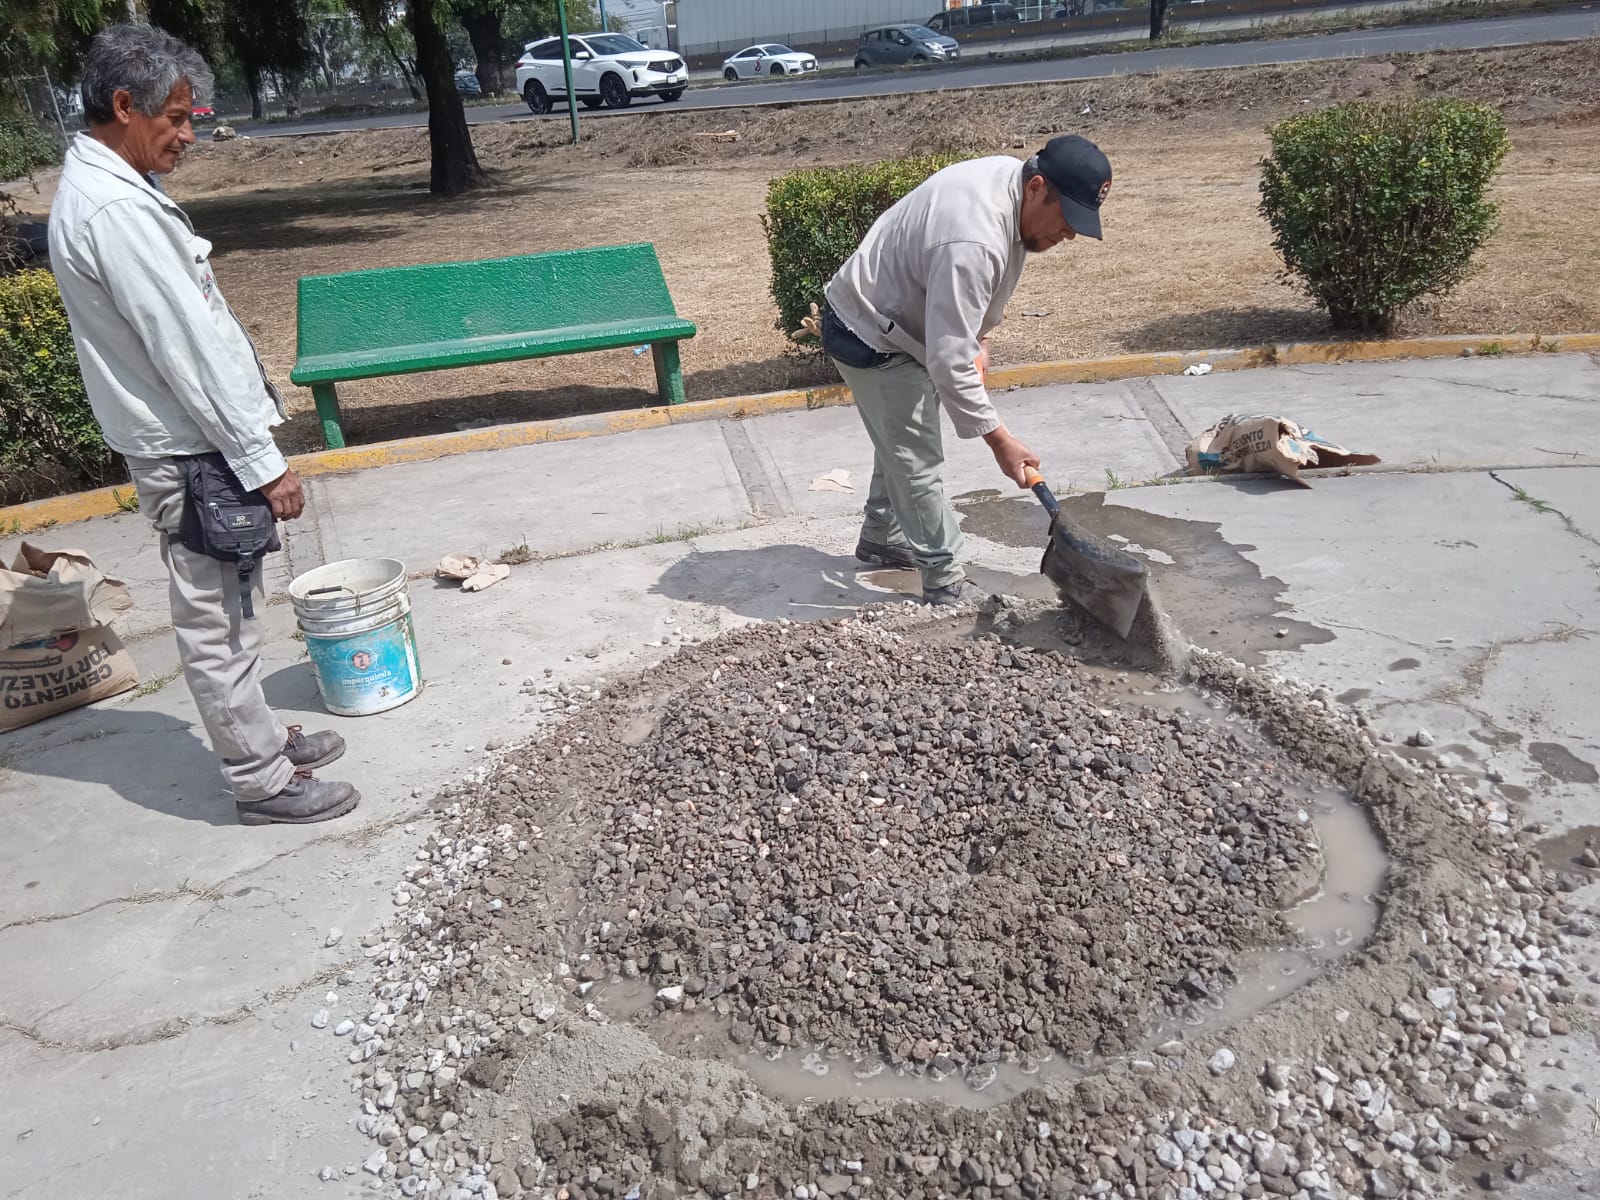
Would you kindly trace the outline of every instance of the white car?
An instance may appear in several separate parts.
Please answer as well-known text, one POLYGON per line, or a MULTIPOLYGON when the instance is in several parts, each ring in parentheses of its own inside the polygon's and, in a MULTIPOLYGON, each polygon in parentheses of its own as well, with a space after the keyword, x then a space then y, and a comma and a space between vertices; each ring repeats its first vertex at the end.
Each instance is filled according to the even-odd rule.
POLYGON ((723 65, 723 77, 731 83, 746 79, 817 73, 818 61, 814 55, 797 51, 781 44, 763 44, 749 47, 730 57, 723 65))
MULTIPOLYGON (((688 84, 687 64, 675 52, 652 50, 626 35, 598 33, 570 37, 574 94, 586 107, 626 108, 634 97, 659 96, 664 103, 679 100, 688 84)), ((565 101, 567 93, 560 36, 529 43, 516 65, 516 84, 530 110, 538 116, 549 112, 556 100, 565 101)))

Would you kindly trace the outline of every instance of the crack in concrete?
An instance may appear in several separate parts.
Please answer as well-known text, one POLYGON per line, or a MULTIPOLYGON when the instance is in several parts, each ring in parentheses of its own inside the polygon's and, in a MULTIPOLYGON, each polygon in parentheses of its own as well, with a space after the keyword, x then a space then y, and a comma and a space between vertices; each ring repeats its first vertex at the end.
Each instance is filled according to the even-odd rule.
POLYGON ((1530 495, 1521 487, 1502 478, 1495 469, 1487 472, 1493 479, 1511 492, 1515 498, 1526 501, 1540 513, 1550 513, 1559 517, 1569 533, 1600 550, 1600 539, 1579 527, 1567 513, 1544 501, 1530 495))
MULTIPOLYGON (((1480 390, 1520 400, 1535 399, 1546 399, 1563 402, 1582 403, 1591 403, 1594 397, 1574 396, 1554 393, 1523 391, 1481 383, 1457 379, 1443 379, 1442 382, 1449 386, 1480 390)), ((1398 381, 1413 378, 1404 376, 1394 376, 1398 381)))
POLYGON ((65 913, 35 914, 0 925, 0 934, 18 927, 52 923, 75 919, 111 905, 140 905, 166 902, 187 896, 213 904, 222 898, 224 889, 310 847, 346 842, 351 848, 363 848, 376 838, 408 823, 427 817, 428 811, 425 805, 421 810, 406 810, 383 820, 336 833, 329 833, 281 851, 265 860, 236 872, 217 882, 195 887, 186 880, 176 888, 107 898, 86 907, 65 913))
POLYGON ((112 1036, 89 1042, 74 1042, 49 1036, 35 1027, 21 1024, 0 1013, 0 1030, 12 1032, 40 1048, 80 1054, 96 1053, 172 1040, 196 1029, 235 1024, 256 1015, 259 1009, 278 1003, 311 988, 324 986, 350 968, 354 960, 346 960, 322 969, 296 983, 282 986, 243 1003, 229 1011, 197 1019, 170 1017, 154 1029, 143 1033, 112 1036))
POLYGON ((1565 624, 1553 629, 1516 638, 1497 639, 1462 670, 1460 680, 1441 686, 1423 698, 1428 701, 1457 705, 1470 713, 1472 708, 1463 702, 1466 698, 1480 695, 1487 676, 1505 648, 1565 642, 1581 637, 1595 636, 1595 632, 1572 624, 1565 624))
MULTIPOLYGON (((1456 378, 1440 378, 1436 381, 1447 386, 1486 391, 1518 400, 1539 399, 1577 403, 1592 403, 1594 396, 1578 396, 1536 391, 1523 391, 1486 383, 1456 378)), ((1276 369, 1315 378, 1328 378, 1335 373, 1331 370, 1317 370, 1312 368, 1296 366, 1280 366, 1276 369)), ((1386 373, 1381 378, 1385 380, 1404 384, 1417 382, 1418 377, 1399 373, 1386 373)), ((1600 366, 1600 356, 1590 355, 1596 362, 1600 366)))
POLYGON ((1327 628, 1361 633, 1380 638, 1408 648, 1431 653, 1436 652, 1440 649, 1439 645, 1416 642, 1398 635, 1356 624, 1332 621, 1316 615, 1311 609, 1304 609, 1306 619, 1314 620, 1317 625, 1327 628))

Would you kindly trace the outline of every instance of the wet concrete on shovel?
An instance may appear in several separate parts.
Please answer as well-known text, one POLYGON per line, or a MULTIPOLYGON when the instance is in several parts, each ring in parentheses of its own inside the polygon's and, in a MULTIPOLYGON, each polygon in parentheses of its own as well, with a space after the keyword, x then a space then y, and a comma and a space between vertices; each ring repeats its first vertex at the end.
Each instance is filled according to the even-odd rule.
MULTIPOLYGON (((1228 542, 1221 534, 1219 523, 1177 519, 1104 502, 1103 493, 1061 498, 1062 511, 1088 531, 1111 541, 1145 560, 1165 611, 1179 630, 1194 644, 1224 653, 1251 666, 1263 665, 1267 651, 1289 650, 1333 640, 1333 633, 1310 623, 1280 615, 1287 584, 1262 572, 1245 554, 1256 547, 1228 542)), ((966 532, 1006 546, 1044 550, 1050 524, 1041 506, 1030 499, 1003 498, 996 492, 983 491, 959 496, 954 501, 966 532)), ((1053 594, 1048 583, 1038 576, 1028 596, 1053 594)), ((981 572, 973 571, 974 582, 986 586, 981 572)))

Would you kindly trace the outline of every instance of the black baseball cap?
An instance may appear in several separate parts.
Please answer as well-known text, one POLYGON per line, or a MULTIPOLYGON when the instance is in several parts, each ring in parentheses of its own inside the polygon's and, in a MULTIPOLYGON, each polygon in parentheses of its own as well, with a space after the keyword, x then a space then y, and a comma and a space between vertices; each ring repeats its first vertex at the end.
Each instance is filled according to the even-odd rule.
POLYGON ((1040 174, 1058 191, 1064 215, 1075 234, 1101 240, 1102 232, 1099 210, 1111 187, 1112 171, 1106 156, 1096 145, 1081 136, 1069 135, 1052 139, 1035 155, 1040 174))

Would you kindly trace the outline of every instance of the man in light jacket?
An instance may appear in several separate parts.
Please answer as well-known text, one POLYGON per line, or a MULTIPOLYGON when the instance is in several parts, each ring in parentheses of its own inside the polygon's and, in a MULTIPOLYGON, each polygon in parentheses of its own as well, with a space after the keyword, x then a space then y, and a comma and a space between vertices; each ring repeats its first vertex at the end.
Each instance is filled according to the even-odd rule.
POLYGON ((237 567, 191 550, 176 540, 185 503, 185 458, 219 451, 244 490, 260 490, 278 521, 297 518, 305 506, 301 483, 274 442, 271 429, 286 418, 282 399, 265 375, 251 341, 218 290, 209 262, 210 247, 161 188, 156 177, 173 171, 194 137, 191 107, 208 92, 213 78, 198 54, 176 39, 151 27, 119 24, 95 36, 85 63, 82 92, 89 133, 78 135, 68 150, 49 224, 50 260, 70 321, 88 398, 108 445, 125 456, 144 512, 160 532, 177 643, 187 681, 244 824, 309 823, 341 816, 356 807, 358 796, 352 785, 317 779, 311 772, 344 754, 344 740, 332 732, 305 734, 280 722, 267 704, 260 685, 260 625, 244 617, 237 567))
POLYGON ((1029 253, 1038 253, 1079 235, 1101 238, 1099 210, 1111 186, 1111 168, 1104 154, 1085 138, 1068 136, 1054 139, 1025 163, 1006 156, 965 161, 939 171, 884 213, 827 287, 821 341, 850 389, 875 451, 874 469, 856 556, 862 561, 920 570, 925 603, 944 606, 982 599, 981 591, 966 580, 959 559, 964 537, 942 486, 943 450, 939 413, 941 402, 959 438, 984 438, 1003 473, 1021 487, 1039 459, 1001 423, 985 387, 989 333, 999 324, 1029 253))

